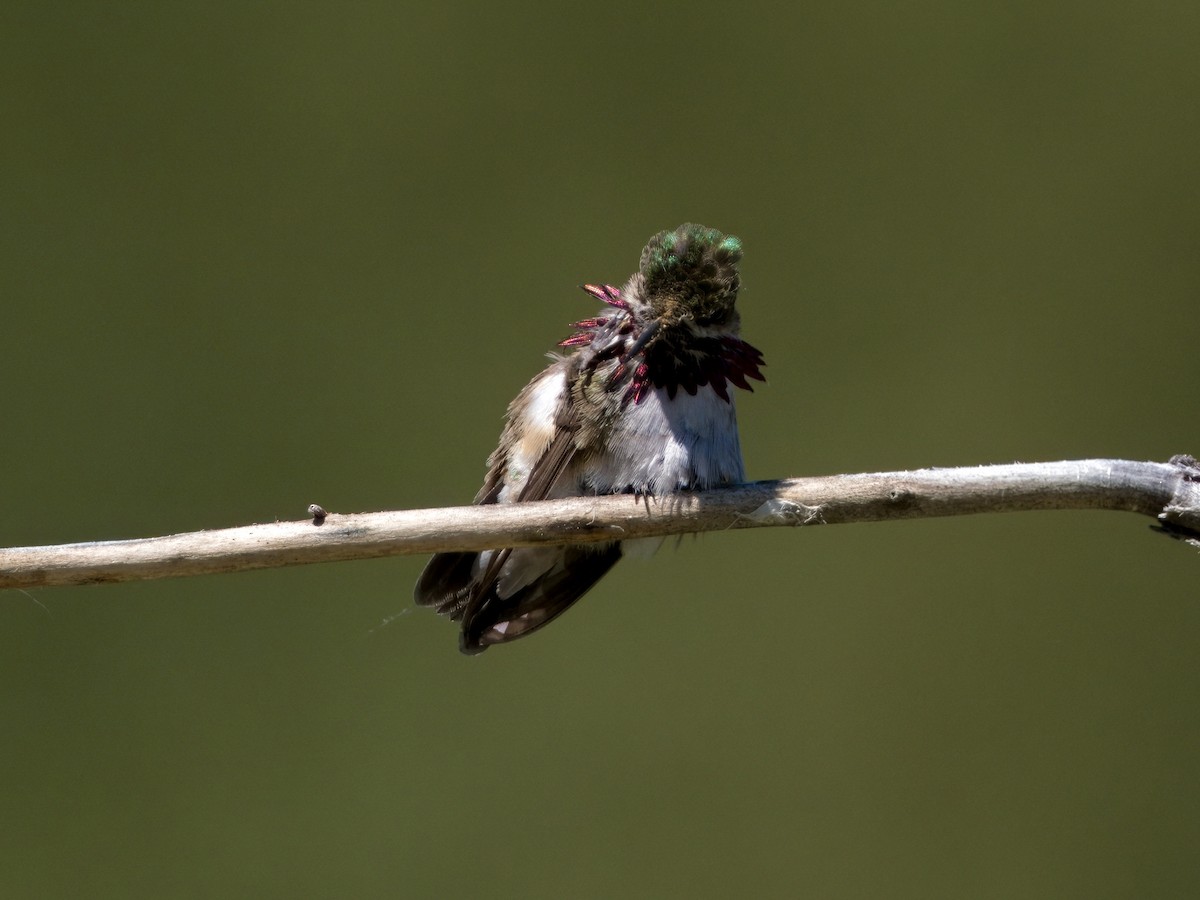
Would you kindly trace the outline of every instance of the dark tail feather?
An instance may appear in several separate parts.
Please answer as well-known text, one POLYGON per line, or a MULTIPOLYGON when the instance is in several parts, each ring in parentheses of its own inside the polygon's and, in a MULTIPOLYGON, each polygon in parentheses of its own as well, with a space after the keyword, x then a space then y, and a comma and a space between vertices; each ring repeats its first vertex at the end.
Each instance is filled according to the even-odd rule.
POLYGON ((437 553, 430 560, 417 581, 414 591, 414 598, 418 605, 435 607, 438 613, 448 615, 454 620, 459 619, 470 595, 472 584, 472 568, 479 554, 465 552, 437 553))
MULTIPOLYGON (((506 643, 525 636, 541 628, 560 615, 588 591, 621 557, 620 543, 598 546, 564 546, 562 560, 542 578, 502 599, 497 592, 498 579, 487 584, 482 598, 471 598, 470 607, 463 619, 460 648, 466 654, 477 654, 494 644, 506 643)), ((468 599, 465 595, 462 602, 465 606, 468 599)), ((470 560, 465 566, 470 569, 470 560)))

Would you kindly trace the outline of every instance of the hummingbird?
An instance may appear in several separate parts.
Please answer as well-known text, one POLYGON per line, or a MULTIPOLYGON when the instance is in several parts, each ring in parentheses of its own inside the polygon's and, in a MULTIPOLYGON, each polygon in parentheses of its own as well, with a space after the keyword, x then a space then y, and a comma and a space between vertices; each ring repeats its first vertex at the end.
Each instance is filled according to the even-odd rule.
MULTIPOLYGON (((752 391, 747 379, 764 381, 762 353, 739 337, 740 318, 736 306, 742 245, 738 238, 701 225, 686 224, 652 236, 642 251, 638 270, 622 286, 586 284, 581 289, 605 306, 597 315, 572 323, 573 333, 558 344, 568 353, 549 353, 551 361, 510 403, 499 445, 487 460, 488 471, 474 504, 511 503, 621 493, 640 498, 699 490, 745 480, 731 386, 752 391)), ((438 553, 426 566, 415 587, 415 600, 461 623, 460 650, 469 655, 531 634, 559 616, 585 593, 634 545, 652 553, 664 539, 647 538, 634 541, 438 553)))

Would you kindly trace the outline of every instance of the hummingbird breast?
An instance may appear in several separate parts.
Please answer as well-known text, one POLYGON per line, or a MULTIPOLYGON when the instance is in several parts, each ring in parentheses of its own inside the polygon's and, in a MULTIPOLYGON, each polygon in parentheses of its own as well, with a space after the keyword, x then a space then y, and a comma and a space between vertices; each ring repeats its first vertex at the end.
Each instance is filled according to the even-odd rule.
POLYGON ((610 421, 604 453, 592 455, 580 477, 587 492, 607 493, 626 491, 653 494, 705 488, 744 481, 744 469, 732 399, 724 400, 711 388, 701 388, 695 395, 679 392, 672 398, 664 387, 649 390, 640 403, 626 405, 620 414, 610 421))

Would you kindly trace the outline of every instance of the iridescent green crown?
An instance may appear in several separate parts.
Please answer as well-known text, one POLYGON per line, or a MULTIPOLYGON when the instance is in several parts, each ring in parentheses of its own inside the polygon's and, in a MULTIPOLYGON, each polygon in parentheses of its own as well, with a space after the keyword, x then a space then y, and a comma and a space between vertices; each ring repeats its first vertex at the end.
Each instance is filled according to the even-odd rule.
POLYGON ((742 245, 738 238, 704 226, 688 223, 670 231, 663 231, 651 238, 642 252, 640 266, 648 296, 669 295, 685 299, 708 297, 723 298, 731 302, 741 285, 737 265, 742 257, 742 245))

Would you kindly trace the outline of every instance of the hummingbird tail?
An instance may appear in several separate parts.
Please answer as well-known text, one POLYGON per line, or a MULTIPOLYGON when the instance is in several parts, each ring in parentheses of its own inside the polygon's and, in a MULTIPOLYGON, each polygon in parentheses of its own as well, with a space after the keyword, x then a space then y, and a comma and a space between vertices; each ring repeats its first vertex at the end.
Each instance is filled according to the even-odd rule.
POLYGON ((446 553, 434 555, 416 584, 415 599, 419 605, 432 606, 455 621, 461 621, 460 650, 472 656, 495 644, 510 642, 538 630, 563 613, 612 568, 622 555, 620 543, 602 545, 547 547, 465 553, 446 553))

